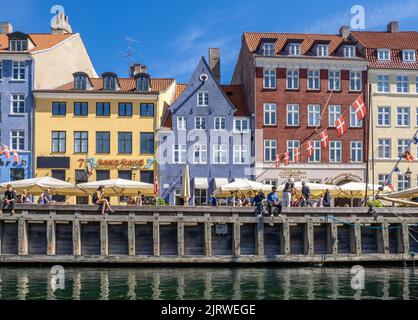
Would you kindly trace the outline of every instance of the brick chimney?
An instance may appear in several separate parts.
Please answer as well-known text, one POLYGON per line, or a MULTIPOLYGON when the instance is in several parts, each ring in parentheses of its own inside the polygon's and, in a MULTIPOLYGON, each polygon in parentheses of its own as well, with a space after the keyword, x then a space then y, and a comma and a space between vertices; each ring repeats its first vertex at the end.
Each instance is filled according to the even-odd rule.
POLYGON ((13 32, 13 27, 11 23, 9 22, 0 22, 1 27, 0 32, 2 34, 8 34, 13 32))
POLYGON ((394 33, 398 32, 399 30, 399 26, 398 21, 393 21, 389 22, 389 23, 387 27, 387 32, 394 33))
POLYGON ((347 39, 350 33, 349 26, 341 26, 339 31, 339 35, 345 39, 347 39))
POLYGON ((65 16, 63 12, 61 12, 57 14, 56 19, 52 22, 51 23, 51 33, 54 34, 61 34, 72 33, 72 29, 70 23, 69 25, 69 20, 68 16, 65 16))
POLYGON ((147 69, 146 65, 138 64, 133 64, 130 71, 131 73, 131 77, 133 77, 139 74, 147 74, 147 69))
POLYGON ((221 79, 220 62, 220 49, 218 48, 209 48, 209 66, 219 84, 221 79))

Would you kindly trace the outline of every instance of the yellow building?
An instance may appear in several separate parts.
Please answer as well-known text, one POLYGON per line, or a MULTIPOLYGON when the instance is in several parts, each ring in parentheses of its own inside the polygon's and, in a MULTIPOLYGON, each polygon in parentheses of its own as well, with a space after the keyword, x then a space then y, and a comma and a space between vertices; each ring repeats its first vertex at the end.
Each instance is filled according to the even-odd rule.
POLYGON ((418 33, 414 31, 410 32, 399 32, 397 22, 391 22, 386 32, 352 32, 354 39, 358 42, 359 48, 369 61, 368 82, 369 82, 370 106, 373 118, 371 123, 373 146, 370 142, 370 160, 374 154, 375 166, 370 162, 370 182, 372 180, 374 168, 374 182, 382 184, 389 179, 396 190, 402 190, 418 185, 418 160, 410 162, 403 159, 398 166, 400 173, 392 171, 399 157, 407 148, 416 158, 418 153, 417 147, 414 143, 408 148, 408 145, 418 128, 418 64, 417 60, 418 48, 418 33))
MULTIPOLYGON (((132 69, 132 78, 118 78, 114 73, 104 73, 101 78, 91 78, 85 73, 75 73, 73 82, 51 90, 38 90, 34 91, 35 103, 34 129, 35 141, 35 176, 50 176, 76 184, 85 182, 119 178, 154 183, 155 158, 155 133, 158 128, 164 108, 170 104, 176 93, 176 84, 174 79, 151 79, 143 65, 134 65, 132 69)), ((88 203, 88 197, 77 197, 76 203, 88 203)), ((74 203, 75 199, 67 198, 68 202, 74 203)), ((58 197, 57 201, 65 200, 58 197)), ((112 202, 118 201, 112 198, 112 202)))

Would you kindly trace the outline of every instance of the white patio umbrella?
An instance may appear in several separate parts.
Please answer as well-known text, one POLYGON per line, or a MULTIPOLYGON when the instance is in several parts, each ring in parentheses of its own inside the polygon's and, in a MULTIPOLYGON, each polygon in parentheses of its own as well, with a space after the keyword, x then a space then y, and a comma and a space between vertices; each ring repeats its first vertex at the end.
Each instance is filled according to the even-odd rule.
POLYGON ((0 185, 2 189, 5 189, 8 184, 11 184, 17 192, 22 192, 25 190, 33 195, 39 195, 43 193, 47 188, 51 188, 51 195, 63 195, 74 196, 84 194, 76 186, 70 183, 50 177, 38 177, 36 178, 26 179, 3 183, 0 185))
POLYGON ((183 198, 185 207, 186 206, 188 206, 188 201, 190 200, 191 196, 190 176, 189 166, 187 163, 184 168, 182 179, 181 192, 181 197, 183 198))
MULTIPOLYGON (((337 186, 333 185, 324 184, 312 183, 306 183, 306 184, 310 189, 312 198, 319 198, 323 196, 324 192, 328 189, 331 195, 331 196, 335 197, 339 195, 341 192, 339 188, 337 186)), ((300 193, 302 189, 302 182, 295 182, 295 187, 300 193)), ((285 184, 285 183, 278 187, 278 190, 281 194, 284 188, 285 184)))
POLYGON ((111 180, 95 181, 86 183, 78 184, 77 187, 89 194, 93 194, 102 184, 105 188, 104 196, 136 196, 139 190, 144 194, 149 195, 153 194, 154 185, 147 183, 122 179, 109 179, 111 180))
POLYGON ((260 190, 264 191, 265 192, 270 192, 272 188, 272 185, 269 185, 253 181, 246 179, 236 179, 235 181, 228 184, 222 186, 215 190, 215 193, 220 196, 229 196, 234 193, 239 192, 256 192, 260 190))
POLYGON ((418 197, 418 187, 413 187, 415 188, 412 188, 396 192, 391 193, 386 195, 388 197, 396 199, 407 199, 414 198, 418 197))
MULTIPOLYGON (((341 193, 338 197, 355 198, 361 198, 365 197, 366 193, 366 186, 367 188, 367 194, 371 196, 374 192, 375 195, 379 190, 380 185, 373 184, 369 184, 357 182, 351 182, 346 184, 339 186, 341 193)), ((390 188, 386 186, 384 189, 382 193, 390 193, 391 189, 390 188)))

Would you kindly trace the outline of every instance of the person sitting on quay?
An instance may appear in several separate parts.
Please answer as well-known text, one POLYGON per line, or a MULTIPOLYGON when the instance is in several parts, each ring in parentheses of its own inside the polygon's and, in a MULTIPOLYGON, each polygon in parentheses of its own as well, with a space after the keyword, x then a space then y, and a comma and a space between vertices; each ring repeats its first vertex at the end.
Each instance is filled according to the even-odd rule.
POLYGON ((96 190, 92 197, 92 201, 93 203, 102 207, 102 215, 105 215, 106 210, 108 210, 113 213, 114 212, 109 203, 107 199, 104 198, 104 193, 105 187, 102 185, 96 190))
POLYGON ((136 201, 136 205, 139 206, 143 206, 143 196, 141 191, 138 191, 136 201))
POLYGON ((331 196, 329 190, 330 189, 326 189, 326 190, 323 197, 323 206, 326 207, 331 207, 331 196))
POLYGON ((11 209, 11 214, 14 215, 15 213, 15 209, 14 211, 15 204, 17 201, 17 197, 16 193, 13 189, 13 186, 10 184, 8 184, 6 188, 6 190, 4 194, 4 199, 2 204, 2 208, 0 210, 0 214, 2 214, 4 209, 11 209))
POLYGON ((250 202, 249 198, 247 194, 244 194, 244 198, 242 202, 242 207, 249 207, 251 205, 250 202))
POLYGON ((263 215, 266 211, 264 208, 263 203, 264 198, 265 200, 265 196, 262 190, 260 190, 256 196, 253 199, 251 204, 256 206, 256 213, 258 213, 257 217, 262 217, 263 215))
POLYGON ((273 186, 275 187, 272 187, 272 192, 269 193, 267 197, 268 209, 269 212, 272 217, 274 216, 274 211, 277 207, 280 215, 281 210, 280 201, 280 200, 279 196, 277 192, 277 187, 273 186))
POLYGON ((32 196, 30 193, 29 195, 26 189, 25 189, 20 197, 20 199, 19 203, 24 204, 31 204, 32 202, 32 196))
POLYGON ((53 203, 51 193, 51 189, 49 188, 47 188, 40 196, 38 200, 38 204, 42 204, 46 205, 51 204, 53 203))

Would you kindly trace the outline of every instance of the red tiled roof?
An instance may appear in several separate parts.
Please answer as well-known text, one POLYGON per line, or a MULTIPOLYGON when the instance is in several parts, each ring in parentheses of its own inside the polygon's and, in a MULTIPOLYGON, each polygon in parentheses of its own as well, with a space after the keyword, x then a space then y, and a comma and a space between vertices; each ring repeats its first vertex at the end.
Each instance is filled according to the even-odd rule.
POLYGON ((309 52, 315 42, 322 41, 329 41, 329 50, 330 56, 338 48, 345 39, 338 35, 316 34, 285 33, 270 33, 248 32, 244 32, 243 36, 246 43, 249 49, 253 53, 255 53, 261 44, 262 40, 271 40, 275 41, 275 48, 277 55, 282 51, 289 40, 300 40, 301 46, 301 55, 310 55, 309 52))
MULTIPOLYGON (((29 52, 35 52, 51 48, 74 35, 75 34, 28 34, 28 38, 32 41, 35 47, 27 51, 29 52)), ((8 52, 9 53, 8 49, 9 45, 9 36, 6 34, 0 34, 0 53, 8 52)))
POLYGON ((174 100, 172 101, 176 101, 186 89, 187 88, 187 84, 177 84, 176 86, 176 90, 174 100))
POLYGON ((366 59, 369 60, 371 68, 386 69, 397 69, 414 70, 418 69, 418 62, 403 62, 402 57, 402 50, 407 49, 418 50, 418 32, 413 31, 407 32, 376 32, 356 31, 351 33, 366 49, 366 59), (378 61, 377 56, 377 49, 383 49, 383 48, 391 50, 391 61, 378 61))

